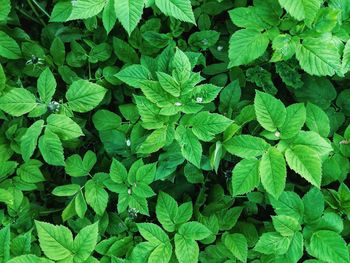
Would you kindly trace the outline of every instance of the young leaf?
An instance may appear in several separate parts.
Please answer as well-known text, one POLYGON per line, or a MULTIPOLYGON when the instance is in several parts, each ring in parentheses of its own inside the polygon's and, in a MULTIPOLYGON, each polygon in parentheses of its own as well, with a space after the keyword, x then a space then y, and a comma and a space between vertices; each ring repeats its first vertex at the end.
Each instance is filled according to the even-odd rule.
POLYGON ((306 120, 306 111, 305 107, 303 103, 298 103, 290 105, 286 109, 286 116, 284 124, 279 129, 281 136, 282 139, 289 139, 295 137, 299 132, 304 125, 304 124, 306 120))
POLYGON ((231 234, 223 235, 223 241, 226 248, 230 250, 235 257, 239 260, 243 262, 247 262, 248 248, 247 240, 245 236, 241 234, 237 233, 235 234, 231 234))
POLYGON ((35 221, 35 223, 39 238, 40 246, 44 253, 49 259, 56 260, 67 260, 73 256, 73 237, 71 231, 67 228, 61 225, 56 226, 45 222, 35 221))
POLYGON ((142 0, 114 0, 114 6, 116 15, 118 19, 121 23, 124 28, 127 32, 130 35, 134 29, 135 29, 141 18, 143 10, 144 5, 144 1, 142 0))
POLYGON ((167 243, 169 240, 169 238, 165 232, 157 225, 150 223, 138 223, 137 226, 140 233, 144 238, 152 244, 157 246, 158 245, 167 243))
POLYGON ((346 243, 338 233, 328 230, 321 230, 314 233, 313 234, 310 241, 310 246, 309 253, 313 256, 323 261, 334 263, 344 263, 349 262, 349 252, 346 243))
POLYGON ((283 215, 280 215, 272 217, 272 219, 274 227, 278 233, 279 232, 282 236, 293 236, 296 232, 301 230, 301 227, 298 221, 294 218, 289 216, 283 215))
POLYGON ((212 233, 211 232, 207 227, 200 223, 195 221, 191 221, 193 222, 188 222, 183 224, 179 227, 178 234, 182 235, 185 239, 200 240, 204 239, 210 235, 212 233))
POLYGON ((188 239, 179 234, 175 234, 175 239, 174 237, 175 243, 175 253, 179 263, 198 263, 199 249, 198 245, 196 241, 192 239, 188 239))
POLYGON ((249 135, 237 135, 232 138, 224 143, 224 146, 227 151, 232 154, 238 156, 242 158, 252 158, 257 157, 263 155, 266 150, 271 146, 263 140, 263 139, 249 135))
POLYGON ((276 232, 267 232, 262 234, 254 248, 255 251, 265 254, 272 254, 281 255, 286 253, 290 245, 291 239, 290 237, 285 237, 276 232))
POLYGON ((26 130, 26 131, 21 140, 20 146, 23 160, 26 162, 30 159, 34 152, 37 146, 37 142, 40 135, 44 126, 44 122, 43 120, 39 120, 35 122, 26 130))
POLYGON ((55 93, 57 84, 55 79, 52 73, 49 68, 46 68, 40 75, 38 81, 38 91, 40 98, 43 102, 48 103, 51 101, 54 94, 55 93))
POLYGON ((69 107, 72 111, 81 112, 81 113, 90 111, 96 107, 97 107, 104 97, 107 91, 106 89, 97 84, 92 83, 86 80, 77 80, 72 83, 68 90, 66 94, 66 99, 67 97, 69 107))
POLYGON ((108 194, 99 183, 93 179, 88 181, 85 185, 85 195, 86 201, 93 209, 96 213, 98 215, 102 216, 106 209, 108 201, 108 194))
POLYGON ((156 152, 162 148, 166 144, 167 134, 167 127, 163 127, 152 132, 146 139, 139 147, 137 150, 138 153, 144 154, 148 154, 156 152))
POLYGON ((102 19, 103 25, 108 35, 110 32, 113 28, 115 24, 117 19, 115 10, 114 5, 114 1, 116 0, 107 0, 107 2, 105 7, 103 10, 102 19))
POLYGON ((178 206, 176 201, 169 195, 163 192, 159 192, 157 201, 156 210, 156 216, 159 222, 162 224, 163 228, 169 232, 173 232, 175 230, 176 222, 175 218, 178 213, 178 206))
POLYGON ((254 29, 243 29, 235 32, 232 36, 230 40, 229 51, 229 56, 230 62, 228 66, 229 68, 242 65, 248 64, 263 55, 266 50, 268 46, 269 40, 268 36, 266 34, 254 29))
POLYGON ((79 0, 75 2, 74 1, 74 5, 72 2, 72 9, 71 13, 66 21, 80 19, 86 19, 94 16, 100 13, 106 4, 106 0, 79 0))
POLYGON ((305 19, 305 22, 309 27, 315 18, 317 13, 317 12, 320 8, 322 3, 322 0, 279 0, 279 2, 284 9, 294 18, 300 21, 305 19))
POLYGON ((83 262, 88 259, 91 254, 94 250, 97 242, 98 234, 98 227, 99 223, 98 221, 93 224, 85 227, 80 230, 78 234, 75 238, 73 244, 75 253, 74 257, 74 261, 79 261, 83 262))
POLYGON ((22 56, 20 48, 15 40, 9 36, 5 33, 1 31, 0 32, 0 56, 1 56, 8 59, 20 59, 22 56))
POLYGON ((60 114, 51 114, 47 119, 47 130, 48 130, 57 135, 58 135, 61 140, 68 140, 75 139, 79 137, 84 135, 79 125, 70 118, 64 115, 60 114))
POLYGON ((0 260, 7 263, 10 258, 10 246, 11 238, 10 225, 6 225, 8 226, 2 228, 0 231, 0 241, 2 245, 0 249, 0 260))
POLYGON ((187 22, 194 24, 196 24, 194 16, 191 5, 191 1, 189 0, 155 0, 155 3, 158 8, 166 15, 171 16, 182 21, 187 22))
MULTIPOLYGON (((35 108, 38 104, 34 95, 29 91, 23 88, 14 88, 0 97, 0 109, 9 114, 13 116, 20 116, 25 114, 29 112, 35 108)), ((1 40, 1 35, 0 38, 1 40)))
POLYGON ((232 178, 231 182, 232 186, 232 191, 234 196, 239 195, 245 194, 251 191, 255 188, 258 187, 260 181, 258 169, 259 169, 259 161, 255 159, 243 159, 235 166, 232 172, 232 178))
POLYGON ((46 131, 39 139, 39 148, 45 162, 51 165, 60 166, 64 166, 64 150, 61 142, 58 136, 52 132, 48 132, 46 131))
POLYGON ((276 132, 276 130, 284 124, 286 117, 286 109, 281 101, 266 93, 261 92, 256 90, 256 95, 254 101, 254 106, 257 119, 261 126, 265 129, 272 132, 276 132))
POLYGON ((330 121, 326 113, 319 107, 311 103, 308 103, 306 107, 307 115, 306 120, 306 124, 309 129, 318 133, 323 137, 327 138, 330 132, 330 121))
POLYGON ((259 167, 259 173, 261 180, 262 184, 267 192, 272 195, 273 195, 277 200, 282 193, 285 187, 287 173, 285 160, 282 153, 280 153, 276 148, 272 147, 262 156, 259 167))
POLYGON ((321 166, 321 161, 317 153, 312 149, 306 146, 298 145, 286 150, 285 155, 289 167, 299 174, 308 181, 316 187, 320 188, 321 182, 322 173, 321 166))

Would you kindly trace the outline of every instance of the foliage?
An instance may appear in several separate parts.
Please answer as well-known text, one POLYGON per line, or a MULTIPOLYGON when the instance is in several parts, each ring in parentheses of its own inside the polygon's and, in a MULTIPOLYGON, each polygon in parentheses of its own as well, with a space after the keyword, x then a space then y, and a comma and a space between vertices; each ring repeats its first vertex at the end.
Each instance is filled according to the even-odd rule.
POLYGON ((346 0, 63 0, 52 1, 31 0, 0 0, 0 242, 0 262, 19 263, 43 262, 80 263, 103 262, 158 263, 310 262, 350 263, 350 193, 348 176, 350 169, 350 2, 346 0))

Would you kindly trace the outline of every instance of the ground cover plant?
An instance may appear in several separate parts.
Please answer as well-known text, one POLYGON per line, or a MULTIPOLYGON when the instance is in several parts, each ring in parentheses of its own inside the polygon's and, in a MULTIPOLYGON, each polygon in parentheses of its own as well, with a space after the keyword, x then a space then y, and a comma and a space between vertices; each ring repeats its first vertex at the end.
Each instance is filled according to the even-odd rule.
POLYGON ((350 0, 57 0, 0 0, 0 262, 19 263, 49 262, 164 263, 204 263, 264 262, 350 263, 350 193, 348 176, 350 169, 350 0))

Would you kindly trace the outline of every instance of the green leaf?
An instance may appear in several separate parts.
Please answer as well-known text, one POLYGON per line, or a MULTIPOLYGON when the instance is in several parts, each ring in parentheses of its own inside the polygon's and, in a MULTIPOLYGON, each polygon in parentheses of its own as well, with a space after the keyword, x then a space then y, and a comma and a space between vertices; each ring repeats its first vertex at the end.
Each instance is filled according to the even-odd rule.
POLYGON ((0 0, 0 5, 2 8, 0 10, 0 21, 6 21, 11 9, 11 1, 9 0, 0 0))
POLYGON ((153 250, 148 259, 148 262, 160 263, 165 262, 169 262, 171 258, 172 254, 172 246, 170 242, 165 243, 167 244, 163 244, 159 245, 153 250))
POLYGON ((121 118, 116 114, 115 113, 108 110, 102 109, 103 110, 99 110, 92 116, 92 120, 95 127, 98 131, 119 129, 118 128, 120 127, 121 123, 121 118))
POLYGON ((247 240, 245 236, 241 234, 237 233, 235 234, 227 234, 223 235, 223 241, 226 248, 239 260, 243 262, 247 262, 248 248, 247 240))
POLYGON ((180 95, 181 89, 181 85, 171 76, 163 72, 157 72, 157 77, 160 84, 163 89, 170 94, 176 97, 179 97, 180 95))
POLYGON ((2 228, 0 231, 0 241, 2 245, 1 244, 0 253, 0 258, 1 262, 7 262, 10 258, 10 246, 11 238, 10 225, 6 225, 8 226, 2 228))
POLYGON ((169 195, 163 192, 159 192, 156 207, 156 216, 158 220, 166 231, 171 232, 175 231, 176 224, 176 220, 175 220, 178 213, 178 206, 176 201, 169 195))
POLYGON ((86 19, 94 16, 100 13, 106 4, 106 0, 80 0, 75 2, 72 5, 72 9, 71 13, 66 21, 73 20, 82 19, 86 19))
POLYGON ((128 174, 126 169, 122 163, 121 163, 117 160, 113 158, 112 161, 112 163, 110 169, 110 176, 113 181, 120 184, 125 183, 127 180, 128 174))
POLYGON ((64 150, 61 142, 59 138, 56 134, 49 132, 45 132, 39 139, 39 148, 45 162, 51 165, 58 166, 64 166, 65 162, 64 161, 64 150))
POLYGON ((263 155, 270 146, 269 144, 265 142, 262 138, 256 137, 249 135, 237 135, 225 142, 224 141, 224 146, 227 151, 232 154, 238 156, 242 158, 252 158, 257 157, 263 155))
POLYGON ((284 124, 287 115, 285 107, 281 101, 273 97, 272 95, 258 91, 256 91, 256 95, 254 101, 254 106, 257 119, 261 126, 265 129, 269 131, 274 132, 284 124))
POLYGON ((1 56, 8 59, 18 59, 22 57, 21 51, 19 46, 16 41, 5 33, 1 31, 0 32, 0 56, 1 56))
POLYGON ((294 18, 300 21, 301 21, 305 19, 305 23, 309 26, 311 26, 311 24, 315 18, 317 13, 320 8, 322 3, 323 3, 322 0, 279 0, 279 2, 284 9, 294 18))
POLYGON ((114 52, 118 58, 118 59, 127 64, 135 64, 139 63, 139 57, 138 55, 132 46, 128 43, 119 38, 113 37, 113 48, 114 52))
POLYGON ((128 33, 130 35, 133 30, 135 29, 141 18, 143 10, 144 5, 144 1, 142 0, 114 0, 114 6, 116 15, 118 19, 121 23, 124 28, 128 33))
POLYGON ((108 34, 109 34, 111 30, 112 30, 115 24, 117 19, 116 14, 114 7, 114 1, 116 0, 107 0, 107 2, 105 7, 103 10, 102 19, 103 25, 107 33, 108 34))
POLYGON ((102 216, 106 209, 108 201, 108 194, 99 183, 98 184, 94 179, 88 181, 85 185, 85 195, 86 201, 93 209, 96 213, 98 215, 102 216))
POLYGON ((254 29, 243 29, 235 32, 232 36, 229 42, 229 56, 230 62, 228 66, 229 68, 242 65, 248 64, 263 55, 266 50, 268 46, 269 40, 268 36, 266 34, 254 29))
MULTIPOLYGON (((0 109, 9 114, 17 117, 25 114, 29 112, 35 108, 38 104, 34 95, 29 91, 23 88, 14 88, 0 97, 0 109)), ((1 40, 1 35, 0 38, 1 40)))
POLYGON ((79 125, 70 118, 64 115, 60 114, 51 114, 47 119, 47 130, 48 130, 57 135, 58 135, 61 140, 69 140, 77 138, 84 135, 79 125))
POLYGON ((315 131, 323 137, 328 137, 328 136, 330 132, 330 121, 326 113, 319 107, 309 102, 306 107, 306 113, 307 111, 306 120, 306 125, 311 131, 315 131))
POLYGON ((303 217, 304 211, 304 207, 303 203, 301 199, 296 193, 292 192, 283 192, 279 199, 278 200, 270 196, 270 200, 273 207, 274 208, 277 215, 285 215, 290 216, 299 220, 303 217))
POLYGON ((35 221, 35 223, 38 234, 40 246, 45 255, 50 259, 55 260, 67 260, 73 256, 73 251, 72 253, 73 245, 73 237, 71 231, 67 228, 61 225, 53 225, 45 222, 35 221))
POLYGON ((135 88, 139 88, 145 81, 151 80, 151 74, 149 70, 145 67, 141 65, 132 65, 125 68, 124 68, 115 75, 116 77, 130 86, 135 88))
POLYGON ((91 254, 94 250, 97 242, 98 236, 99 223, 98 221, 93 224, 85 227, 80 230, 78 234, 75 238, 73 244, 75 253, 74 257, 74 261, 77 262, 83 262, 88 259, 91 254))
POLYGON ((186 159, 197 167, 200 168, 201 159, 202 155, 202 146, 197 138, 190 129, 186 128, 183 126, 179 126, 176 130, 175 137, 181 148, 181 152, 184 158, 186 159))
POLYGON ((35 122, 26 130, 26 131, 22 137, 21 140, 20 146, 23 160, 26 162, 30 159, 34 152, 37 146, 37 142, 40 135, 44 126, 44 122, 43 120, 39 120, 35 122))
POLYGON ((297 232, 301 230, 301 227, 297 219, 294 218, 289 216, 283 215, 277 215, 279 216, 274 216, 273 215, 272 220, 274 227, 278 233, 279 232, 282 236, 292 236, 297 232))
POLYGON ((179 263, 196 263, 198 262, 199 250, 198 244, 192 239, 188 239, 179 234, 175 234, 175 239, 174 237, 175 243, 175 253, 179 263))
POLYGON ((52 98, 55 93, 57 84, 55 79, 52 73, 49 68, 46 68, 40 75, 38 79, 38 91, 40 98, 43 102, 48 103, 52 100, 52 98))
POLYGON ((285 188, 287 172, 285 158, 284 160, 283 154, 273 147, 271 147, 262 157, 259 167, 259 173, 261 180, 262 184, 267 192, 273 196, 277 199, 279 198, 285 188))
POLYGON ((62 2, 57 2, 54 7, 51 14, 49 22, 64 22, 68 20, 71 14, 73 6, 71 2, 69 1, 60 1, 62 2))
POLYGON ((191 221, 183 224, 179 227, 178 234, 182 235, 185 239, 200 240, 204 239, 210 235, 212 233, 211 232, 207 227, 200 223, 195 221, 191 221))
POLYGON ((65 168, 66 173, 73 177, 80 177, 88 175, 91 170, 96 163, 97 161, 96 155, 95 153, 91 151, 87 151, 85 154, 83 159, 77 154, 75 154, 71 156, 66 159, 65 168))
POLYGON ((53 194, 57 196, 72 196, 76 194, 80 189, 81 188, 80 185, 76 184, 67 184, 69 185, 64 185, 55 187, 51 194, 53 194))
POLYGON ((297 45, 296 53, 296 57, 300 64, 301 68, 311 75, 322 76, 333 76, 335 73, 340 72, 341 68, 340 56, 337 47, 333 43, 326 39, 318 38, 314 38, 308 37, 303 40, 302 44, 297 45))
POLYGON ((289 167, 299 174, 305 179, 315 186, 320 188, 322 175, 321 165, 321 161, 317 153, 312 149, 306 146, 301 145, 297 145, 292 148, 286 149, 285 156, 289 167))
POLYGON ((148 154, 156 152, 162 148, 166 144, 167 134, 167 127, 163 127, 152 132, 146 139, 139 147, 137 150, 137 153, 146 154, 148 154))
POLYGON ((255 159, 243 159, 237 164, 235 166, 232 172, 232 178, 231 182, 232 186, 232 192, 234 196, 239 195, 245 194, 251 191, 258 186, 260 182, 258 168, 259 170, 259 161, 255 159))
POLYGON ((267 232, 262 234, 254 248, 255 251, 265 254, 272 254, 281 255, 286 253, 290 245, 291 239, 290 237, 285 237, 276 232, 267 232))
POLYGON ((69 107, 72 111, 81 112, 81 113, 90 111, 96 107, 97 107, 104 97, 107 91, 106 89, 101 86, 97 84, 92 83, 86 80, 77 80, 72 83, 68 90, 66 94, 66 99, 67 97, 69 107))
POLYGON ((138 222, 137 227, 141 235, 148 241, 152 244, 156 246, 162 244, 169 242, 169 238, 165 232, 157 225, 152 223, 139 223, 138 222))
POLYGON ((324 211, 325 206, 325 202, 324 197, 321 191, 313 186, 303 197, 304 209, 304 218, 305 222, 310 223, 319 219, 322 215, 324 211))
POLYGON ((181 21, 188 22, 194 24, 196 24, 194 15, 192 9, 190 0, 155 0, 156 5, 165 15, 173 17, 181 21))
POLYGON ((215 136, 216 135, 225 131, 232 122, 233 121, 229 119, 222 115, 215 113, 210 113, 207 111, 202 111, 191 118, 188 123, 192 128, 193 133, 201 140, 204 141, 211 141, 215 136))
POLYGON ((43 175, 40 169, 40 168, 42 165, 42 163, 40 161, 36 160, 28 160, 17 169, 17 173, 24 182, 31 183, 35 183, 42 182, 46 180, 43 175))
POLYGON ((9 263, 52 263, 54 262, 50 260, 45 258, 39 258, 39 257, 35 255, 27 254, 28 255, 23 255, 15 257, 8 261, 6 262, 9 263))
POLYGON ((286 108, 286 116, 284 124, 279 128, 281 138, 284 139, 289 139, 295 137, 299 132, 304 125, 304 124, 306 120, 306 111, 305 107, 303 103, 296 103, 291 105, 286 108))
POLYGON ((321 230, 314 233, 311 238, 310 243, 310 247, 308 251, 311 255, 321 260, 326 262, 337 263, 349 262, 349 252, 346 243, 338 233, 328 230, 321 230))

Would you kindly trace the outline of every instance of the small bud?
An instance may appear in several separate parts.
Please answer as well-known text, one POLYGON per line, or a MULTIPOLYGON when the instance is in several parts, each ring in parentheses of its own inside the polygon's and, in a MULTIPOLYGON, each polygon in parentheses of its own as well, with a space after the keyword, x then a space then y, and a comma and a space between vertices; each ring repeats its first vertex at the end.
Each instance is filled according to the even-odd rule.
POLYGON ((201 97, 197 97, 196 99, 197 103, 202 103, 203 102, 203 98, 201 97))
POLYGON ((79 0, 71 0, 71 2, 72 6, 76 6, 76 5, 78 1, 79 0))
POLYGON ((342 145, 346 145, 350 144, 350 142, 347 140, 343 140, 338 143, 342 145))
POLYGON ((132 191, 130 187, 127 192, 128 192, 129 195, 131 195, 132 191))
POLYGON ((48 105, 48 107, 47 105, 49 111, 52 112, 58 112, 60 108, 60 104, 59 103, 55 101, 51 101, 48 105))
POLYGON ((279 131, 276 131, 274 135, 279 138, 281 135, 279 131))
POLYGON ((131 145, 131 140, 129 139, 126 140, 126 144, 129 148, 131 145))
POLYGON ((207 39, 204 39, 200 42, 204 45, 208 45, 208 43, 209 43, 207 39))
POLYGON ((178 106, 182 106, 182 103, 180 102, 175 102, 175 104, 173 105, 178 106))
POLYGON ((218 47, 217 45, 217 51, 219 51, 219 52, 223 50, 223 46, 219 45, 218 47))

